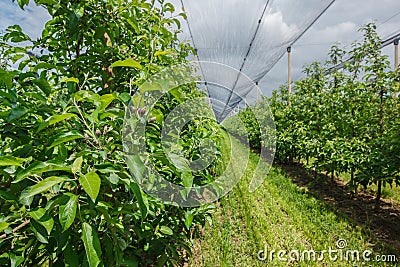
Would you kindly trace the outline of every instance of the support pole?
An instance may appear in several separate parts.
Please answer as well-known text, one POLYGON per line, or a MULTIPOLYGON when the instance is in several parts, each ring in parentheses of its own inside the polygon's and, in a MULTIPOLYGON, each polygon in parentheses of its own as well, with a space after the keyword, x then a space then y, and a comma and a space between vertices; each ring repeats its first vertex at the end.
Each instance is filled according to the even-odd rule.
POLYGON ((397 39, 394 41, 395 51, 395 70, 398 70, 399 66, 399 49, 398 51, 399 45, 399 39, 397 39))
POLYGON ((288 59, 288 94, 291 95, 292 91, 292 85, 291 68, 291 47, 289 47, 291 46, 287 47, 288 59))
POLYGON ((196 47, 194 55, 194 61, 197 62, 198 62, 198 50, 196 47))
MULTIPOLYGON (((395 70, 397 71, 399 67, 399 49, 398 51, 399 45, 399 39, 397 39, 394 41, 395 53, 395 70)), ((399 94, 397 91, 395 94, 395 98, 397 98, 399 94)))
POLYGON ((256 93, 256 103, 260 102, 259 101, 259 84, 260 83, 256 82, 256 90, 257 88, 256 93))

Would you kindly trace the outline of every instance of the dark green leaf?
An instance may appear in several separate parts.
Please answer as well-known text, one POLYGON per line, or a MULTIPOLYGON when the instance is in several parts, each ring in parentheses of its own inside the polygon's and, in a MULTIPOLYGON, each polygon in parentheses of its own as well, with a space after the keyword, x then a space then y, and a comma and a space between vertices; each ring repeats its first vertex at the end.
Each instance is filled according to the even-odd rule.
POLYGON ((73 245, 69 244, 66 249, 64 255, 65 255, 64 259, 65 265, 67 267, 79 267, 79 257, 75 249, 74 247, 73 249, 73 245))
POLYGON ((67 230, 73 223, 75 219, 77 208, 78 200, 78 196, 68 193, 64 195, 63 196, 60 201, 59 212, 59 218, 63 231, 67 230))
POLYGON ((119 98, 119 99, 127 105, 128 105, 131 99, 131 97, 129 93, 122 93, 118 96, 119 98))
POLYGON ((50 235, 54 225, 54 221, 52 217, 48 214, 46 213, 45 209, 41 208, 39 208, 35 210, 27 213, 29 213, 29 214, 32 218, 46 229, 48 235, 50 235))
POLYGON ((72 131, 61 133, 55 136, 54 140, 50 146, 48 147, 49 149, 58 145, 64 143, 74 140, 82 138, 84 138, 84 136, 79 132, 75 130, 72 130, 72 131))
POLYGON ((50 85, 46 79, 41 78, 39 79, 31 81, 36 85, 44 92, 46 96, 49 96, 51 92, 52 89, 50 85))
POLYGON ((13 183, 17 183, 32 175, 39 174, 44 172, 57 171, 66 171, 71 172, 71 168, 70 167, 58 162, 50 161, 48 162, 37 162, 32 164, 27 168, 21 171, 17 174, 16 179, 13 183))
POLYGON ((45 121, 40 124, 38 129, 37 132, 41 131, 42 130, 47 127, 59 122, 76 116, 75 114, 67 113, 68 114, 54 115, 50 117, 45 121))
POLYGON ((0 197, 4 199, 4 200, 11 201, 16 201, 18 200, 17 196, 14 195, 14 194, 1 190, 0 191, 0 197))
POLYGON ((146 218, 148 210, 148 207, 144 201, 142 195, 142 193, 139 187, 136 182, 131 181, 130 183, 130 187, 133 192, 135 195, 138 201, 139 206, 141 213, 142 220, 144 220, 146 218))
POLYGON ((66 181, 66 179, 61 177, 54 176, 45 179, 41 181, 35 185, 29 188, 25 189, 26 191, 23 195, 23 197, 27 197, 28 198, 36 195, 49 190, 49 189, 55 185, 60 183, 66 181))
POLYGON ((82 240, 83 240, 86 253, 86 256, 90 267, 98 267, 101 262, 101 257, 102 253, 99 239, 98 238, 97 234, 88 223, 83 223, 82 228, 82 240))
POLYGON ((10 113, 7 120, 10 123, 16 120, 17 119, 21 118, 23 116, 27 113, 27 109, 23 107, 18 106, 18 107, 13 108, 10 113))

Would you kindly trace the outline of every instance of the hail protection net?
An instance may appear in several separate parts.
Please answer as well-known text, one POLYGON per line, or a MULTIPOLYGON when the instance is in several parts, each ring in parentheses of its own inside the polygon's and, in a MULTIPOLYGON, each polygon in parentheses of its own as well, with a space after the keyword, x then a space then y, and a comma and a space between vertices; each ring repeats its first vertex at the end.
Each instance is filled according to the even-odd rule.
POLYGON ((189 40, 196 50, 202 77, 205 82, 209 97, 217 100, 212 103, 214 112, 218 121, 222 121, 234 110, 253 103, 262 97, 257 84, 279 60, 285 53, 287 48, 293 44, 334 1, 330 0, 304 0, 300 1, 286 0, 253 0, 249 1, 239 0, 169 0, 176 8, 177 12, 184 10, 187 16, 187 20, 182 22, 182 32, 181 37, 182 41, 189 40), (243 74, 233 71, 225 71, 221 73, 221 69, 215 64, 207 64, 208 61, 224 64, 239 71, 243 74))

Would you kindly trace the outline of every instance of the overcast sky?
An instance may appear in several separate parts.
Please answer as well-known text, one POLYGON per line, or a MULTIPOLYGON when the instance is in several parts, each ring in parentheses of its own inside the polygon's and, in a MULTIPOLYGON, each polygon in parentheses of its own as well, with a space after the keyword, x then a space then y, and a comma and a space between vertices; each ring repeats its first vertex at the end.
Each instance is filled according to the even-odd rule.
MULTIPOLYGON (((378 27, 378 32, 383 39, 393 34, 400 32, 400 1, 396 0, 336 0, 331 7, 314 25, 293 47, 292 53, 293 69, 293 79, 295 80, 305 76, 301 73, 302 65, 308 64, 314 61, 324 61, 331 46, 338 42, 344 47, 348 46, 356 40, 360 40, 362 36, 357 30, 363 25, 376 19, 378 27)), ((285 56, 270 72, 263 80, 262 85, 265 93, 269 94, 272 89, 286 81, 287 77, 287 57, 285 56)), ((383 49, 383 53, 389 56, 393 66, 394 63, 394 46, 390 45, 383 49)))
MULTIPOLYGON (((338 42, 344 46, 348 46, 354 41, 361 38, 361 34, 356 31, 364 24, 376 20, 381 37, 384 38, 394 33, 400 32, 400 0, 337 0, 329 9, 292 48, 293 80, 303 77, 301 71, 303 65, 308 64, 316 60, 324 61, 327 57, 330 46, 338 42)), ((21 25, 24 31, 33 37, 39 37, 45 23, 49 18, 45 9, 31 5, 25 8, 25 11, 20 10, 18 6, 10 0, 0 0, 0 30, 4 30, 7 26, 15 24, 21 25)), ((276 88, 287 81, 287 59, 285 55, 271 70, 261 81, 260 86, 265 94, 270 95, 272 90, 276 88)), ((393 64, 394 47, 391 45, 382 50, 385 54, 389 55, 393 64)), ((275 2, 284 1, 282 0, 275 0, 275 2)), ((244 1, 243 2, 249 3, 252 1, 244 1)), ((300 3, 297 1, 291 3, 300 3)))

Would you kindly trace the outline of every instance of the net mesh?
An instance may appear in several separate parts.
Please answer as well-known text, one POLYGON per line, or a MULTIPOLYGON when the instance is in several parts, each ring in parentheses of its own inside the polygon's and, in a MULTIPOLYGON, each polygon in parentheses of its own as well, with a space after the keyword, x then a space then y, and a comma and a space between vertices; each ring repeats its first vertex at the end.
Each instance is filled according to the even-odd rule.
POLYGON ((291 46, 334 1, 330 0, 304 0, 300 1, 286 0, 254 0, 250 1, 236 0, 203 0, 199 1, 179 0, 170 0, 178 12, 184 10, 187 16, 187 20, 182 22, 182 33, 180 37, 183 41, 190 41, 197 51, 197 56, 204 81, 208 82, 207 88, 209 96, 219 100, 213 107, 217 120, 221 121, 225 118, 236 108, 245 106, 243 102, 250 104, 260 99, 261 92, 256 84, 264 77, 286 52, 287 47, 291 46), (215 65, 205 63, 205 61, 221 63, 240 71, 243 75, 235 71, 225 71, 215 65))

